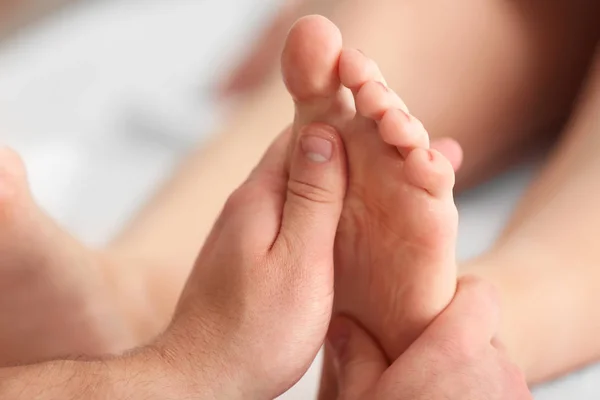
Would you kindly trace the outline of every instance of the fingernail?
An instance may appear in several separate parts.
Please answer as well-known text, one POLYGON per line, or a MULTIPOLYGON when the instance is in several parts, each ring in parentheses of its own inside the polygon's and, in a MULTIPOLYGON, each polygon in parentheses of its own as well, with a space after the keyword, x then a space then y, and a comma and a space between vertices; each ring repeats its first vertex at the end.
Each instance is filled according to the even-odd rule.
POLYGON ((301 148, 306 158, 311 161, 317 163, 324 163, 332 159, 333 151, 333 146, 332 142, 324 138, 318 136, 306 135, 301 138, 300 141, 301 148))

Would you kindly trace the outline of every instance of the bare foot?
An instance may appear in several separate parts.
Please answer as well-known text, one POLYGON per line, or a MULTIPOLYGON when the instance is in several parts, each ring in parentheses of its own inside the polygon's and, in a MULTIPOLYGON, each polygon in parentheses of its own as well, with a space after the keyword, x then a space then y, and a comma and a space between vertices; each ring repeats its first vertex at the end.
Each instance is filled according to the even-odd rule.
POLYGON ((282 58, 284 79, 296 105, 295 130, 309 123, 322 122, 335 126, 343 135, 349 162, 349 186, 336 243, 336 275, 334 312, 349 315, 358 321, 377 338, 390 359, 396 359, 449 303, 454 296, 456 285, 455 242, 457 226, 457 212, 453 200, 454 173, 451 165, 443 155, 429 148, 429 137, 420 122, 408 114, 402 100, 389 89, 375 63, 356 50, 342 48, 342 37, 336 26, 323 17, 311 16, 299 20, 290 32, 282 58))
POLYGON ((29 192, 24 168, 18 156, 8 149, 0 149, 0 360, 3 364, 28 363, 50 358, 74 355, 97 355, 123 350, 131 345, 131 335, 125 327, 123 309, 117 303, 112 278, 107 275, 106 260, 101 255, 86 248, 63 231, 36 206, 29 192))

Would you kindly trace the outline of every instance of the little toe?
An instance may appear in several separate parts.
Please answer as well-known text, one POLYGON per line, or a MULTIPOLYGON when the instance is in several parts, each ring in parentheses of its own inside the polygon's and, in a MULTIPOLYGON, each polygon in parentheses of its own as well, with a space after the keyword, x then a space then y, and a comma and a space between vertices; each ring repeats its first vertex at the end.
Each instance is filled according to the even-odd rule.
POLYGON ((455 181, 455 177, 453 168, 451 164, 442 154, 435 150, 429 149, 418 148, 411 151, 405 161, 404 170, 407 180, 414 185, 423 189, 433 196, 443 198, 441 197, 452 196, 452 191, 455 181))

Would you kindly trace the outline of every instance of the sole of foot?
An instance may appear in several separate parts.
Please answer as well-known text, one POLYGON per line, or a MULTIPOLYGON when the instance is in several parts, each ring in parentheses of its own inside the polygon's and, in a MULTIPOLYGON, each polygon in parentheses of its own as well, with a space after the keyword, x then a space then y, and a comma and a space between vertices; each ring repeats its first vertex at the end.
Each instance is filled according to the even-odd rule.
MULTIPOLYGON (((431 148, 427 132, 421 123, 409 113, 401 98, 390 89, 375 62, 357 50, 343 48, 342 37, 336 26, 324 17, 310 16, 298 21, 290 31, 282 57, 283 78, 296 106, 295 131, 310 123, 325 123, 338 129, 345 143, 349 167, 349 186, 336 241, 335 258, 336 265, 334 313, 345 314, 357 320, 378 340, 390 359, 396 359, 450 302, 456 290, 455 246, 458 216, 453 200, 454 172, 452 164, 446 156, 431 148)), ((456 144, 446 140, 439 149, 449 149, 449 158, 455 158, 459 151, 456 144)))

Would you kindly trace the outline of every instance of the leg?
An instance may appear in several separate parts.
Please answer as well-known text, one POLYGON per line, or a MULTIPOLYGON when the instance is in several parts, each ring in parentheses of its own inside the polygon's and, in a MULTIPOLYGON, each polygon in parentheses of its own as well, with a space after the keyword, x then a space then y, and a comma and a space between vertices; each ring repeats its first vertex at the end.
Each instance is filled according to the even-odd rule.
POLYGON ((600 196, 600 160, 597 155, 600 147, 600 52, 592 67, 590 78, 573 119, 567 129, 565 135, 540 176, 523 200, 507 230, 491 253, 465 267, 465 272, 473 272, 493 280, 501 288, 505 309, 502 333, 510 351, 525 370, 529 379, 534 382, 549 378, 596 360, 600 359, 600 312, 597 307, 600 291, 600 253, 598 243, 600 236, 600 214, 597 209, 600 196))
POLYGON ((596 35, 590 33, 597 28, 597 22, 590 12, 590 1, 548 1, 517 2, 464 0, 463 1, 417 2, 382 1, 379 8, 370 3, 367 9, 356 7, 356 19, 378 21, 372 25, 339 20, 346 44, 367 51, 369 55, 378 61, 392 88, 401 94, 414 115, 421 119, 433 137, 449 136, 458 140, 465 152, 465 162, 458 176, 458 189, 476 183, 513 161, 511 157, 532 143, 532 134, 554 130, 568 114, 568 108, 576 93, 592 53, 596 35), (399 44, 395 49, 389 45, 389 31, 399 38, 420 38, 416 41, 399 44), (359 27, 352 31, 345 27, 359 27), (390 49, 395 50, 391 58, 390 49))
MULTIPOLYGON (((586 0, 513 2, 464 0, 458 1, 398 1, 378 0, 367 2, 356 0, 319 2, 303 0, 298 13, 324 13, 340 27, 346 45, 363 50, 378 61, 392 88, 401 94, 413 113, 423 121, 433 137, 450 136, 460 141, 466 153, 465 164, 459 174, 457 183, 459 189, 488 176, 509 163, 534 140, 535 133, 555 131, 568 114, 568 108, 576 94, 594 45, 592 31, 598 28, 593 16, 599 12, 598 5, 586 0)), ((256 64, 268 57, 263 43, 260 50, 244 65, 239 76, 248 80, 247 71, 257 71, 256 64)), ((271 30, 261 42, 268 43, 278 36, 271 30)), ((276 25, 285 26, 283 20, 292 18, 289 11, 276 25)))

